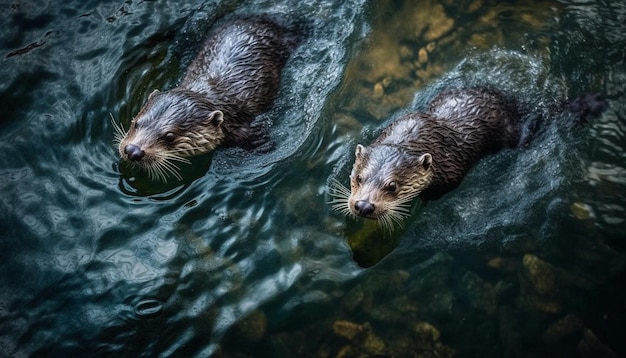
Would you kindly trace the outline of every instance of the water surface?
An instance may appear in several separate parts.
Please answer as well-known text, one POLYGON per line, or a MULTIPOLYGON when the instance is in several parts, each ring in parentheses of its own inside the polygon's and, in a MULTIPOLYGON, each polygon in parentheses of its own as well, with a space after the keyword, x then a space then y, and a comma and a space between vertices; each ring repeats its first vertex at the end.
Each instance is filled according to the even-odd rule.
POLYGON ((624 134, 626 126, 624 54, 626 6, 618 2, 540 1, 507 2, 475 1, 364 2, 356 1, 239 1, 84 1, 2 4, 0 87, 0 188, 0 347, 3 356, 356 356, 424 354, 471 356, 626 356, 621 334, 626 316, 624 281, 626 239, 624 134), (289 59, 275 108, 262 116, 269 123, 277 149, 267 154, 229 148, 195 159, 182 182, 157 183, 118 163, 110 117, 126 125, 152 90, 174 88, 210 26, 226 17, 265 14, 309 24, 309 35, 289 59), (407 111, 422 110, 443 87, 490 85, 518 99, 528 120, 542 120, 542 132, 526 149, 502 151, 479 162, 457 190, 428 205, 418 205, 404 227, 384 236, 375 226, 340 216, 329 208, 328 184, 335 179, 347 184, 355 143, 369 143, 387 122, 407 111), (611 107, 585 127, 571 128, 561 103, 585 91, 603 92, 611 107))

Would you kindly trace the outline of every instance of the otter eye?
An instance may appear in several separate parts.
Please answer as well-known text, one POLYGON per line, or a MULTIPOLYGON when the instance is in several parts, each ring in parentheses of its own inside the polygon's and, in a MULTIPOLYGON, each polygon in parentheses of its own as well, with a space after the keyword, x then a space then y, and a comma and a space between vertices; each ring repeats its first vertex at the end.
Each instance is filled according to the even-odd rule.
POLYGON ((387 183, 385 187, 385 191, 386 190, 390 192, 395 192, 397 190, 397 186, 396 182, 392 181, 388 183, 387 183))
POLYGON ((357 175, 355 179, 357 183, 361 183, 362 182, 362 178, 361 175, 357 175))
POLYGON ((166 142, 171 143, 173 142, 175 138, 175 134, 171 132, 167 132, 163 137, 163 138, 166 142))

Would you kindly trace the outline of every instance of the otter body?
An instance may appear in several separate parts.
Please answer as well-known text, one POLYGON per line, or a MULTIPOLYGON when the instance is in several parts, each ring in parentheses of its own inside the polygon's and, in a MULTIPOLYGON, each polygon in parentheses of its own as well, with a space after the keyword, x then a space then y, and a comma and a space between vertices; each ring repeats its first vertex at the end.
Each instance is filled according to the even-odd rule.
POLYGON ((280 86, 281 71, 295 42, 294 37, 284 28, 267 20, 238 20, 218 28, 207 38, 199 54, 192 62, 179 86, 171 90, 162 92, 154 91, 132 122, 128 132, 117 126, 118 150, 121 158, 146 169, 153 177, 165 180, 170 174, 180 178, 177 165, 173 162, 188 162, 187 157, 207 152, 220 145, 238 146, 248 149, 267 143, 267 136, 262 124, 252 123, 256 116, 268 110, 271 106, 280 86))
POLYGON ((442 93, 433 100, 427 112, 406 114, 386 127, 370 146, 357 145, 355 153, 356 157, 350 177, 351 189, 336 185, 334 208, 346 214, 380 220, 389 227, 410 213, 410 202, 417 197, 427 200, 436 199, 459 185, 465 175, 480 158, 503 148, 516 146, 520 140, 520 119, 515 106, 509 103, 499 93, 483 89, 451 90, 442 93))
MULTIPOLYGON (((521 138, 521 118, 516 103, 507 100, 497 92, 481 88, 460 90, 449 90, 440 94, 432 101, 427 112, 406 114, 385 128, 370 146, 356 145, 355 160, 350 177, 350 190, 337 182, 334 188, 333 208, 345 214, 379 220, 390 229, 410 213, 411 201, 417 197, 427 200, 436 199, 459 186, 465 175, 479 159, 486 155, 508 147, 515 147, 527 142, 521 138)), ((600 96, 588 94, 574 99, 568 107, 576 123, 584 123, 587 118, 599 115, 607 105, 600 96)))

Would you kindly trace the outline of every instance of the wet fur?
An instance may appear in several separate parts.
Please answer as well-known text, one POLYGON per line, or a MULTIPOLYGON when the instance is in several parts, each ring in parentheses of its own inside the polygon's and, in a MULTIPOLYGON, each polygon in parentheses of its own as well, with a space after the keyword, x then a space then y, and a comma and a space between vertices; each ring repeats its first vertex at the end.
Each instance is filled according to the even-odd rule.
POLYGON ((464 176, 481 157, 506 147, 517 146, 520 140, 519 114, 514 103, 508 101, 497 92, 485 89, 451 90, 441 93, 432 101, 427 112, 406 114, 386 127, 370 146, 357 145, 354 164, 350 178, 350 191, 337 182, 333 193, 333 208, 347 214, 380 220, 384 227, 391 229, 394 223, 401 223, 402 219, 410 214, 411 201, 418 196, 425 200, 437 199, 460 184, 464 176))
MULTIPOLYGON (((351 189, 346 188, 336 181, 332 193, 333 198, 332 205, 334 209, 352 216, 359 216, 378 220, 389 229, 410 214, 410 201, 419 196, 424 200, 433 200, 458 187, 469 170, 484 156, 508 147, 515 147, 526 143, 527 138, 522 140, 521 125, 521 116, 514 101, 510 101, 496 91, 482 88, 460 90, 449 90, 440 94, 432 101, 427 112, 406 114, 385 128, 370 146, 357 145, 354 164, 350 177, 351 189)), ((599 115, 607 105, 599 95, 584 95, 570 102, 568 109, 573 115, 575 123, 584 123, 587 118, 599 115)))
POLYGON ((178 166, 171 161, 189 162, 184 158, 210 151, 220 145, 237 146, 249 149, 268 144, 268 137, 263 123, 254 123, 256 116, 269 110, 279 89, 281 72, 297 38, 284 28, 267 20, 237 20, 231 23, 218 27, 207 39, 198 55, 192 62, 179 86, 171 90, 162 92, 154 91, 126 131, 117 125, 117 140, 120 157, 146 169, 153 177, 164 180, 170 175, 178 176, 178 166), (128 152, 129 145, 142 155, 131 156, 128 152))
MULTIPOLYGON (((432 173, 432 177, 425 186, 417 185, 413 190, 419 189, 419 196, 427 200, 437 199, 447 192, 457 187, 471 167, 482 157, 507 147, 516 147, 520 140, 520 118, 515 103, 507 100, 501 95, 494 91, 483 89, 471 89, 469 90, 452 90, 442 93, 433 100, 426 114, 411 114, 399 121, 394 122, 371 146, 391 145, 402 146, 404 153, 403 158, 395 163, 393 175, 403 179, 418 156, 427 153, 432 156, 432 163, 429 168, 432 173)), ((415 183, 420 176, 418 172, 417 178, 407 178, 406 183, 415 183)))

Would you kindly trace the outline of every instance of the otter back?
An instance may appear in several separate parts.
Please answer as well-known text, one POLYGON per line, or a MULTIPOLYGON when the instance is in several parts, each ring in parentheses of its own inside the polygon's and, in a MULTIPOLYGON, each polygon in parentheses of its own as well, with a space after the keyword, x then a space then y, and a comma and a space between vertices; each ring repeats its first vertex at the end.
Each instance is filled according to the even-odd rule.
MULTIPOLYGON (((519 116, 514 105, 510 104, 497 92, 484 89, 471 89, 467 90, 449 90, 438 95, 431 103, 427 113, 415 113, 406 115, 385 128, 379 137, 371 144, 370 149, 375 152, 377 146, 392 144, 405 153, 405 157, 399 164, 410 164, 408 157, 418 157, 427 153, 432 157, 432 178, 428 186, 422 189, 419 195, 425 199, 435 199, 458 186, 469 169, 483 156, 506 147, 515 147, 519 142, 520 133, 519 116)), ((399 174, 412 169, 401 165, 393 172, 399 174)))
POLYGON ((189 67, 180 87, 211 96, 227 98, 241 109, 253 115, 257 115, 268 110, 271 105, 280 85, 280 74, 289 54, 291 45, 285 38, 287 30, 274 23, 264 20, 238 20, 232 23, 222 25, 212 33, 203 44, 203 48, 189 67))

